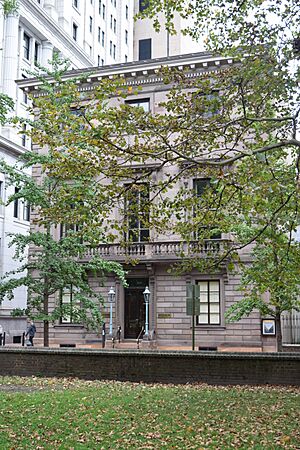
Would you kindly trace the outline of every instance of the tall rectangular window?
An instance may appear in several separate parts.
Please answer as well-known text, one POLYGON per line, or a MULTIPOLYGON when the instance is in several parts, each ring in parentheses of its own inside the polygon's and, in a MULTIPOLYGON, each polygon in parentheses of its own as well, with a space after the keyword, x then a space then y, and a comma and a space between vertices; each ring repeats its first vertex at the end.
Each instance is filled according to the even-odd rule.
POLYGON ((78 9, 78 6, 79 0, 73 0, 73 6, 78 9))
POLYGON ((220 280, 207 280, 205 281, 198 281, 197 284, 199 285, 200 293, 200 313, 197 319, 197 325, 220 325, 221 321, 220 310, 220 280))
POLYGON ((105 15, 106 9, 104 4, 103 3, 102 10, 102 16, 105 21, 105 15))
POLYGON ((142 39, 144 40, 139 40, 139 60, 142 60, 151 59, 151 47, 152 43, 151 39, 142 39))
POLYGON ((149 4, 149 0, 139 0, 139 11, 141 12, 145 10, 147 7, 148 9, 149 4))
POLYGON ((125 10, 125 14, 127 21, 129 17, 129 10, 128 5, 126 5, 125 10))
MULTIPOLYGON (((203 178, 201 179, 194 179, 193 182, 193 188, 195 195, 197 198, 197 204, 199 200, 199 208, 201 205, 201 198, 203 195, 205 191, 210 185, 210 179, 208 178, 203 178)), ((204 229, 208 230, 213 228, 213 226, 209 227, 202 227, 200 225, 197 231, 194 231, 194 239, 199 239, 201 228, 202 228, 202 232, 204 229)), ((221 239, 221 233, 216 231, 217 232, 210 232, 208 238, 211 239, 221 239)), ((197 213, 198 206, 195 206, 194 209, 193 213, 194 217, 198 214, 197 213)))
MULTIPOLYGON (((16 198, 14 200, 14 205, 13 214, 14 218, 18 218, 19 216, 19 200, 20 199, 16 198)), ((15 187, 15 192, 13 193, 17 194, 19 192, 19 188, 15 187)))
POLYGON ((76 42, 78 38, 78 27, 74 22, 73 25, 73 38, 76 42))
POLYGON ((100 66, 101 58, 99 54, 97 60, 97 65, 100 66))
POLYGON ((125 30, 125 44, 128 45, 128 32, 129 31, 125 30))
POLYGON ((112 57, 112 41, 110 41, 110 54, 112 57))
POLYGON ((116 35, 116 19, 114 19, 113 24, 113 30, 116 35))
POLYGON ((116 59, 116 46, 114 43, 113 48, 113 58, 116 59))
POLYGON ((93 19, 90 15, 89 20, 89 30, 91 34, 93 30, 93 19))
POLYGON ((64 288, 60 293, 60 302, 63 312, 61 319, 61 323, 79 323, 78 314, 80 310, 80 301, 76 297, 76 290, 73 285, 64 288))
POLYGON ((99 44, 101 40, 101 29, 102 28, 98 27, 98 40, 99 44))
POLYGON ((34 54, 34 64, 37 65, 39 61, 40 49, 40 45, 36 42, 35 41, 34 54))
POLYGON ((30 58, 30 36, 25 32, 24 31, 23 38, 23 55, 25 59, 29 60, 30 58))
POLYGON ((102 5, 101 0, 99 0, 98 9, 99 14, 101 15, 101 7, 102 5))
POLYGON ((133 185, 131 185, 126 194, 125 201, 125 212, 124 210, 126 232, 125 230, 125 240, 129 242, 145 242, 149 240, 149 185, 145 183, 140 183, 133 185))
POLYGON ((22 145, 25 147, 26 146, 27 138, 26 134, 26 130, 27 128, 25 123, 22 128, 23 128, 22 141, 22 145))
POLYGON ((110 15, 110 27, 112 30, 113 22, 113 17, 114 16, 110 15))
POLYGON ((102 44, 103 48, 105 44, 105 34, 103 30, 102 32, 102 44))

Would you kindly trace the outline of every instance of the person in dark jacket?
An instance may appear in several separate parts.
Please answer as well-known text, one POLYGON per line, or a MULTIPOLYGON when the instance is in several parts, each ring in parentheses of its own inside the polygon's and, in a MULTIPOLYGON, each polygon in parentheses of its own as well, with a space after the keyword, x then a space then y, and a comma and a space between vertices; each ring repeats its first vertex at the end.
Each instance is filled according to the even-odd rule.
POLYGON ((33 321, 31 321, 30 324, 27 329, 26 334, 26 338, 28 335, 28 338, 31 344, 32 347, 33 345, 33 339, 35 335, 36 331, 36 328, 33 321))

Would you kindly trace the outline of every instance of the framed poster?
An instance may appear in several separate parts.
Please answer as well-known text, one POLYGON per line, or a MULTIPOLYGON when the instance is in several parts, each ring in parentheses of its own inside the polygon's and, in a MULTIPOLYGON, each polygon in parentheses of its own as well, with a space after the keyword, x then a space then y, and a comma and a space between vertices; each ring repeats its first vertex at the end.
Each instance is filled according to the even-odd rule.
POLYGON ((262 335, 267 336, 275 336, 276 334, 276 326, 275 319, 262 319, 262 335))

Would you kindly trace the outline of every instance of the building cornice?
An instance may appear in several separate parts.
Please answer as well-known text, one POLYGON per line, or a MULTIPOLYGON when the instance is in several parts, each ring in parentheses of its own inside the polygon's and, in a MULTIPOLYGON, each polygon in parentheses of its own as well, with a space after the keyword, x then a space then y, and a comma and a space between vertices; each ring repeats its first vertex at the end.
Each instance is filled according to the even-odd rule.
POLYGON ((5 152, 14 156, 19 156, 23 155, 26 151, 26 149, 3 136, 0 135, 0 145, 1 151, 5 151, 5 152))
MULTIPOLYGON (((175 68, 186 71, 186 78, 196 78, 215 71, 220 71, 221 67, 232 65, 234 62, 232 58, 220 57, 207 52, 201 52, 164 58, 160 58, 149 60, 118 64, 99 67, 95 67, 68 71, 63 78, 66 80, 78 77, 82 78, 78 87, 78 91, 88 91, 93 89, 95 84, 104 78, 120 78, 124 79, 124 85, 132 86, 162 83, 163 78, 160 72, 163 67, 175 68)), ((33 78, 29 79, 16 81, 20 88, 29 91, 37 91, 36 96, 42 95, 38 92, 41 82, 33 78)))
MULTIPOLYGON (((39 4, 34 0, 19 0, 20 6, 19 12, 21 20, 24 19, 30 24, 33 17, 37 20, 39 24, 45 24, 43 29, 47 30, 56 37, 58 41, 60 41, 62 46, 69 48, 71 53, 82 62, 83 66, 92 66, 94 62, 87 54, 63 29, 39 4)), ((50 41, 50 36, 48 38, 50 41)))

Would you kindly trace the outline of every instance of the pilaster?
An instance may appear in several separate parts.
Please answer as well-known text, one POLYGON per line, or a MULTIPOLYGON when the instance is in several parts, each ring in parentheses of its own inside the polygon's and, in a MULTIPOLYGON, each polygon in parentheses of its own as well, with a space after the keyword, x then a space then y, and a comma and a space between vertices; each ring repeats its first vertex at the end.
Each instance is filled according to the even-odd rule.
POLYGON ((41 65, 46 68, 49 68, 50 66, 49 60, 50 61, 52 61, 53 57, 53 44, 49 41, 42 41, 42 46, 41 61, 41 65))

